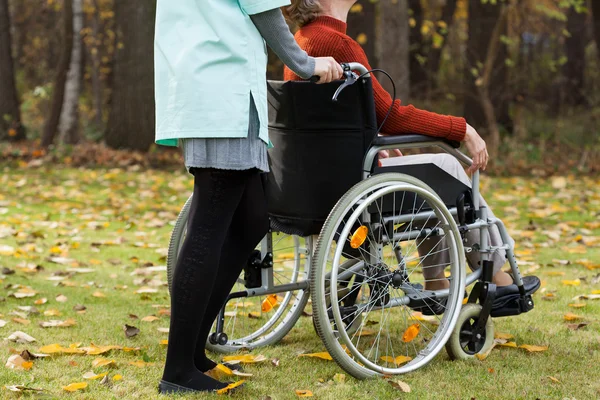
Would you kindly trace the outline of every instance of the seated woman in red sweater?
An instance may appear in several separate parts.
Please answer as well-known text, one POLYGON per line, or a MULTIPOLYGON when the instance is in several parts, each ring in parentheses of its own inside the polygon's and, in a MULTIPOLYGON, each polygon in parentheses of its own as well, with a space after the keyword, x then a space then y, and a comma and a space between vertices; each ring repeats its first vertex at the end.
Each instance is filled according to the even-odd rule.
MULTIPOLYGON (((356 0, 292 0, 292 4, 286 11, 288 17, 300 27, 295 36, 296 42, 312 57, 331 56, 338 62, 358 62, 371 70, 366 54, 360 45, 346 34, 346 21, 348 13, 356 0)), ((473 127, 466 123, 464 118, 442 115, 418 109, 411 105, 404 106, 396 99, 393 109, 382 130, 384 134, 393 135, 412 133, 445 138, 452 140, 464 142, 473 159, 473 164, 468 171, 473 172, 479 169, 485 169, 489 158, 485 142, 473 127)), ((449 283, 445 277, 443 267, 436 267, 444 264, 447 254, 433 249, 440 243, 433 244, 433 240, 427 239, 419 244, 419 253, 423 255, 433 254, 425 258, 423 272, 428 290, 436 290, 448 287, 449 283)), ((426 154, 413 156, 396 157, 382 161, 382 165, 415 164, 426 162, 434 163, 470 187, 471 182, 459 162, 453 157, 447 154, 426 154)), ((392 104, 392 99, 372 74, 374 94, 378 123, 381 124, 392 104)), ((512 277, 501 270, 507 259, 504 250, 498 250, 493 254, 494 272, 493 282, 499 286, 514 285, 512 277)), ((540 286, 538 277, 530 276, 524 278, 526 292, 532 293, 540 286)), ((494 226, 489 229, 491 246, 499 246, 503 243, 498 229, 494 226)), ((479 242, 479 232, 472 230, 467 235, 467 246, 479 242)), ((479 252, 471 252, 467 254, 470 266, 478 267, 479 261, 479 252)), ((284 72, 284 80, 301 80, 287 67, 284 72)), ((487 206, 482 197, 481 204, 487 206)), ((493 215, 488 206, 489 214, 493 215)))

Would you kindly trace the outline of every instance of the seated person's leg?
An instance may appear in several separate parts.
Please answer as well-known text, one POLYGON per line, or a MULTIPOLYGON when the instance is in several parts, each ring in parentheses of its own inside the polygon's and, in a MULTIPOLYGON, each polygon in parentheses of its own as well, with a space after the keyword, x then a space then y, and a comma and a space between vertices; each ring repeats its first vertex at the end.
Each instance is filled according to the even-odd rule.
POLYGON ((436 237, 422 240, 418 244, 418 253, 421 258, 421 262, 425 284, 424 286, 425 290, 439 290, 449 288, 449 282, 446 278, 444 272, 445 267, 450 263, 448 251, 442 251, 445 247, 445 239, 436 237))

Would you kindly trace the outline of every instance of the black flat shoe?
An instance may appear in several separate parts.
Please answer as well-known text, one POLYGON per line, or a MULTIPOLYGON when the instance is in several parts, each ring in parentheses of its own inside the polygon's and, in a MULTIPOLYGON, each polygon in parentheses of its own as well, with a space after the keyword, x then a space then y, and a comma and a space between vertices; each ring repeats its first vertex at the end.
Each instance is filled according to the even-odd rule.
MULTIPOLYGON (((518 315, 520 312, 518 304, 520 297, 518 286, 515 284, 504 286, 496 288, 496 297, 493 303, 491 313, 491 317, 497 317, 513 315, 518 315)), ((526 294, 530 295, 536 292, 541 285, 540 279, 536 276, 527 276, 523 278, 523 284, 526 294)))

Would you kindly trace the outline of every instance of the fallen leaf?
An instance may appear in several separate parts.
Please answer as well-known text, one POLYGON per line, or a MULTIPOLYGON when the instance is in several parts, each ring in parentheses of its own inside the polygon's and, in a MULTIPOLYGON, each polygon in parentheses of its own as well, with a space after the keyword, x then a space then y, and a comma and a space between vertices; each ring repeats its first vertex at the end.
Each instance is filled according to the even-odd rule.
POLYGON ((24 360, 29 361, 36 359, 41 358, 49 357, 49 354, 37 353, 32 353, 27 350, 23 350, 20 354, 20 355, 24 360))
POLYGON ((78 312, 81 311, 85 311, 87 308, 83 305, 78 304, 74 306, 73 305, 73 310, 78 312))
POLYGON ((58 344, 50 344, 52 345, 47 345, 40 348, 39 351, 43 353, 53 354, 55 353, 78 354, 84 354, 85 350, 81 349, 76 345, 72 345, 67 348, 63 347, 58 344))
POLYGON ((0 320, 0 328, 3 328, 7 323, 8 322, 4 320, 0 320))
POLYGON ((93 368, 97 368, 105 366, 109 366, 112 367, 116 366, 115 361, 115 360, 108 359, 102 358, 98 358, 92 361, 92 366, 93 368))
POLYGON ((45 316, 57 316, 61 315, 60 311, 56 309, 47 309, 49 310, 45 310, 44 313, 45 316))
POLYGON ((377 331, 369 329, 361 329, 357 334, 357 336, 361 337, 365 337, 372 336, 377 334, 377 331))
POLYGON ((61 294, 57 296, 55 300, 59 302, 63 302, 63 303, 67 301, 68 299, 67 297, 61 294))
POLYGON ((162 340, 160 341, 160 345, 168 345, 168 340, 166 339, 164 340, 162 340))
POLYGON ((11 335, 7 337, 7 340, 19 343, 29 343, 34 342, 37 340, 36 339, 29 335, 23 332, 19 331, 14 331, 11 335))
POLYGON ((154 365, 154 363, 142 361, 137 361, 133 362, 130 362, 127 364, 135 366, 139 368, 142 368, 148 366, 154 365))
POLYGON ((576 308, 582 308, 586 307, 586 304, 584 303, 572 303, 568 304, 569 307, 576 308))
POLYGON ((226 356, 222 358, 223 361, 232 364, 236 364, 241 363, 246 364, 257 363, 262 362, 268 359, 263 355, 258 355, 246 354, 244 355, 240 355, 226 356))
POLYGON ((84 347, 80 349, 85 351, 87 355, 98 355, 103 354, 112 350, 118 350, 122 349, 122 347, 117 345, 99 346, 98 346, 93 343, 91 343, 89 347, 84 347))
POLYGON ((122 376, 119 374, 115 375, 112 378, 113 381, 117 381, 122 380, 122 376))
POLYGON ((261 313, 259 312, 249 312, 248 315, 249 318, 254 319, 259 319, 261 317, 261 313))
POLYGON ((496 343, 497 346, 506 347, 517 348, 516 342, 511 342, 501 343, 500 342, 496 343))
POLYGON ((280 360, 277 358, 275 358, 271 360, 271 364, 276 367, 279 367, 280 363, 280 360))
POLYGON ((152 322, 160 319, 156 316, 150 315, 141 319, 141 321, 148 322, 152 322))
POLYGON ((394 358, 389 356, 382 356, 381 359, 382 360, 391 364, 400 365, 412 360, 412 357, 408 356, 399 355, 394 358))
POLYGON ((420 329, 420 324, 416 323, 408 327, 405 331, 402 338, 403 342, 407 343, 410 342, 416 338, 419 333, 420 329))
POLYGON ((139 334, 140 332, 140 330, 136 327, 125 324, 124 326, 124 330, 126 337, 130 338, 135 336, 139 334))
POLYGON ((12 321, 20 324, 27 325, 31 323, 31 321, 26 319, 20 318, 12 318, 12 321))
POLYGON ((145 294, 152 293, 156 293, 159 291, 155 288, 145 287, 143 287, 133 292, 136 294, 145 294))
POLYGON ((101 298, 105 298, 106 296, 105 294, 99 291, 97 291, 92 294, 93 297, 101 298))
POLYGON ((268 296, 263 301, 261 306, 261 310, 264 312, 268 312, 272 310, 278 303, 278 299, 276 294, 272 294, 268 296))
POLYGON ((544 346, 530 345, 524 344, 526 345, 521 345, 517 347, 522 348, 528 351, 529 352, 541 352, 546 351, 548 350, 548 346, 544 346))
POLYGON ((583 319, 583 317, 572 313, 568 313, 563 316, 563 318, 567 321, 573 321, 583 319))
POLYGON ((78 390, 85 389, 88 385, 88 384, 84 382, 80 382, 78 383, 72 383, 66 386, 62 386, 62 389, 66 391, 73 392, 77 391, 78 390))
POLYGON ((22 385, 5 385, 5 388, 11 391, 16 392, 20 392, 31 391, 40 392, 44 390, 42 389, 41 389, 29 387, 22 385))
POLYGON ((556 383, 561 383, 557 378, 550 376, 547 377, 552 381, 556 383))
POLYGON ((169 333, 169 328, 160 327, 156 329, 159 330, 157 331, 164 333, 169 333))
POLYGON ((299 357, 310 357, 319 358, 325 360, 330 360, 328 361, 334 360, 328 352, 320 352, 318 353, 312 353, 304 354, 300 354, 299 357))
POLYGON ((500 339, 504 339, 508 340, 510 339, 514 339, 514 337, 512 334, 496 332, 495 331, 494 338, 500 339))
POLYGON ((578 330, 587 326, 589 324, 585 323, 580 323, 576 324, 567 324, 567 327, 572 330, 578 330))
POLYGON ((337 383, 344 383, 346 379, 346 375, 341 373, 336 373, 333 378, 333 381, 337 383))
POLYGON ((393 387, 405 393, 407 393, 411 392, 411 389, 409 385, 404 382, 397 380, 388 380, 388 383, 393 387))
POLYGON ((581 283, 580 279, 575 279, 577 280, 563 280, 562 283, 563 285, 568 286, 579 286, 581 283))
POLYGON ((41 322, 40 323, 39 325, 44 328, 53 327, 68 327, 72 326, 76 324, 76 321, 73 319, 68 319, 63 321, 61 320, 53 320, 41 322))
POLYGON ((295 390, 296 395, 299 397, 313 397, 313 395, 312 391, 308 390, 295 390))
POLYGON ((86 372, 83 376, 84 379, 92 380, 96 380, 105 377, 108 373, 109 372, 105 372, 100 374, 96 374, 92 371, 86 372))
POLYGON ((42 305, 46 303, 47 303, 47 298, 41 298, 36 300, 35 299, 34 304, 38 305, 42 305))
POLYGON ((243 385, 245 381, 246 380, 241 380, 230 384, 226 387, 217 391, 217 394, 225 394, 229 392, 239 386, 243 385))
POLYGON ((29 370, 33 366, 33 362, 24 360, 19 354, 14 354, 9 357, 5 365, 7 367, 11 369, 24 370, 29 370))

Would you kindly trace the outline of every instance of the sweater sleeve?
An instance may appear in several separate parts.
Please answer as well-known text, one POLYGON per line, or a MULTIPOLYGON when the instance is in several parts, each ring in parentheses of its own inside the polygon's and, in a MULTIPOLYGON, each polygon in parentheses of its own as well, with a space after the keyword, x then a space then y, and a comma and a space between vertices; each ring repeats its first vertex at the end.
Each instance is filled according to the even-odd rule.
POLYGON ((305 79, 309 78, 314 74, 315 64, 315 59, 308 56, 306 52, 299 47, 294 38, 287 25, 280 9, 275 9, 252 15, 250 17, 270 48, 275 52, 282 62, 299 76, 305 79))
MULTIPOLYGON (((402 106, 400 100, 396 100, 389 117, 382 129, 382 133, 393 134, 405 134, 412 133, 445 138, 450 140, 463 141, 466 131, 466 122, 464 118, 442 115, 416 108, 412 105, 402 106)), ((333 57, 339 62, 357 62, 362 64, 369 70, 371 69, 366 55, 358 43, 341 37, 342 42, 337 48, 337 53, 333 57)), ((381 85, 372 73, 372 79, 378 124, 382 123, 392 104, 392 98, 381 85)))

